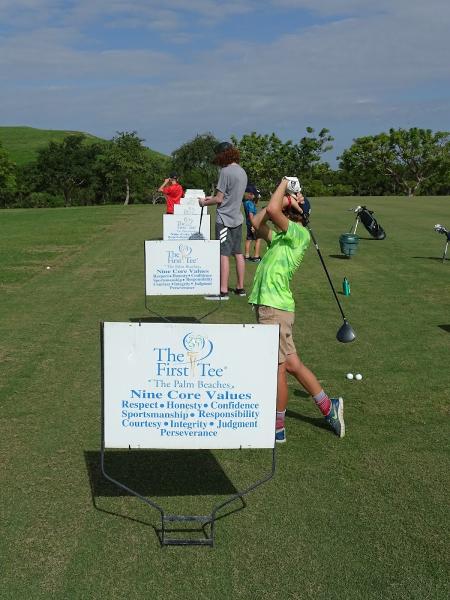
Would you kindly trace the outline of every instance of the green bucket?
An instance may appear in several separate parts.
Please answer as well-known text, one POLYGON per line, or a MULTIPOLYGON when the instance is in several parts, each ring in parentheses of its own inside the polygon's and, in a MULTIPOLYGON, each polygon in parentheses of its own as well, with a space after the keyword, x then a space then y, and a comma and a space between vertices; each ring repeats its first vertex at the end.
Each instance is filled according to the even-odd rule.
POLYGON ((358 246, 359 238, 356 234, 349 233, 345 233, 340 236, 339 240, 341 252, 349 258, 355 254, 358 246))

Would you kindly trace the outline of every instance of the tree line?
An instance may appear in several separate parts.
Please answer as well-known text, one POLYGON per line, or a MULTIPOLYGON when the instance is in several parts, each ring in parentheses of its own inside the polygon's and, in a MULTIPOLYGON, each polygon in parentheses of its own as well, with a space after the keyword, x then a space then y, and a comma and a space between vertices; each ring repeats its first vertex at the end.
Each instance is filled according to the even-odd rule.
MULTIPOLYGON (((151 152, 143 144, 144 140, 134 132, 118 132, 111 140, 93 143, 82 134, 69 134, 61 142, 53 141, 38 151, 36 161, 17 167, 0 144, 0 207, 42 207, 82 205, 146 203, 154 202, 158 196, 157 189, 169 171, 177 171, 183 187, 212 190, 217 180, 218 170, 214 163, 214 148, 220 141, 211 133, 200 134, 182 145, 168 157, 151 152)), ((450 195, 450 132, 416 128, 406 129, 391 129, 387 133, 357 138, 338 158, 338 169, 332 169, 322 156, 332 148, 334 139, 326 127, 317 133, 309 126, 299 142, 283 141, 273 133, 264 135, 255 132, 231 139, 240 150, 241 162, 251 182, 267 197, 273 190, 282 174, 299 175, 304 189, 309 196, 378 195, 450 195)))

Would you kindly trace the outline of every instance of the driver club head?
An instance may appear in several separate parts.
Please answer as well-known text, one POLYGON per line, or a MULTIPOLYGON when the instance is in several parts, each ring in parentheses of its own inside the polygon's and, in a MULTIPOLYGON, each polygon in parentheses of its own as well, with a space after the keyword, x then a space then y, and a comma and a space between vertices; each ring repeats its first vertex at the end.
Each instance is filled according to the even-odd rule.
POLYGON ((356 335, 354 331, 346 319, 344 319, 344 323, 339 329, 336 335, 337 340, 342 343, 348 343, 353 341, 356 339, 356 335))

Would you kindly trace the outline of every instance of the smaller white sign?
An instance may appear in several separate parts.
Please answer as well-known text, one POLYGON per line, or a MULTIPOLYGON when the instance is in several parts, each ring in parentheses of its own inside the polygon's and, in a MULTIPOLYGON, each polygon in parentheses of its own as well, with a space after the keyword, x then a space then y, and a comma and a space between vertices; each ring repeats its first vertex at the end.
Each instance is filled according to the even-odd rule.
POLYGON ((189 197, 182 197, 180 200, 180 204, 183 206, 198 206, 199 204, 198 197, 191 196, 189 197))
POLYGON ((185 192, 184 196, 187 197, 194 197, 196 198, 201 197, 205 197, 205 192, 201 189, 186 189, 185 192))
MULTIPOLYGON (((196 204, 190 204, 186 205, 180 204, 174 204, 174 215, 180 215, 190 214, 199 215, 201 212, 201 208, 202 207, 198 206, 198 200, 196 204)), ((207 214, 207 207, 204 207, 203 214, 207 214)))
MULTIPOLYGON (((177 215, 163 214, 163 240, 188 240, 193 235, 199 233, 200 219, 198 215, 177 215)), ((200 231, 206 241, 210 239, 210 215, 203 215, 200 231)))
POLYGON ((187 240, 185 241, 145 241, 145 284, 146 296, 161 295, 217 295, 220 291, 220 242, 216 240, 187 240))

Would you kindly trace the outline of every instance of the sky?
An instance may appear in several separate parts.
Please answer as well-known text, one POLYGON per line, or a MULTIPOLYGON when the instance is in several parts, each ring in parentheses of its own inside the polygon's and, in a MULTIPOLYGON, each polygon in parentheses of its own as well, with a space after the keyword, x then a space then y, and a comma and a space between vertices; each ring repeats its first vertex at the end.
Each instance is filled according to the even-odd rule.
POLYGON ((421 127, 436 130, 450 130, 450 1, 444 0, 139 0, 0 0, 0 126, 24 125, 48 129, 79 130, 110 139, 119 131, 136 131, 149 147, 168 154, 200 133, 211 132, 221 141, 255 131, 261 134, 275 133, 283 140, 297 141, 306 134, 306 127, 328 128, 335 139, 333 149, 326 158, 331 162, 358 137, 398 128, 421 127))

